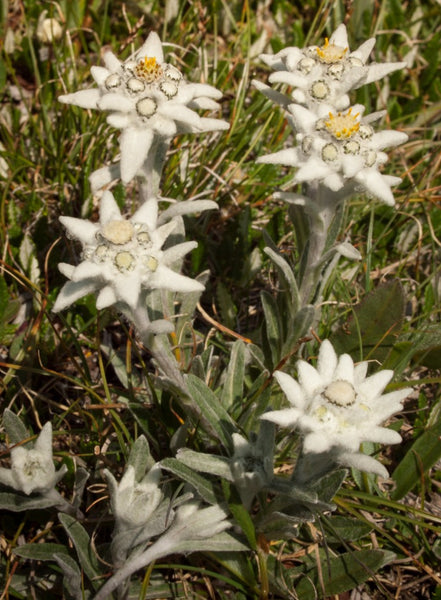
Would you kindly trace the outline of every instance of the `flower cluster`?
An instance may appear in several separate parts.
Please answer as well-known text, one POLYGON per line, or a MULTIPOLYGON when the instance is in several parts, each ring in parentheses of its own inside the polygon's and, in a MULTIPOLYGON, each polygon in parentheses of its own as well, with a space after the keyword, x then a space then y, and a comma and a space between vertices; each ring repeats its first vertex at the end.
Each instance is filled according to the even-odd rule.
POLYGON ((177 68, 170 64, 164 62, 162 43, 155 32, 151 32, 143 45, 132 57, 122 62, 110 51, 104 55, 105 67, 94 66, 90 71, 98 87, 79 91, 59 97, 61 102, 75 105, 81 107, 110 111, 107 120, 111 126, 122 130, 120 173, 123 182, 127 183, 138 173, 153 147, 155 136, 169 140, 178 133, 194 133, 228 129, 228 123, 218 119, 201 117, 192 109, 215 110, 219 108, 217 101, 223 95, 215 88, 207 84, 188 83, 177 68))
POLYGON ((346 29, 344 25, 340 25, 323 47, 311 46, 303 50, 293 47, 285 49, 275 55, 262 55, 262 59, 277 71, 269 77, 270 82, 287 84, 293 88, 291 98, 257 81, 255 86, 272 100, 282 105, 289 112, 289 120, 296 132, 297 147, 258 158, 258 162, 280 164, 299 168, 293 183, 316 181, 343 197, 349 194, 358 186, 388 205, 394 205, 394 200, 390 187, 400 182, 400 178, 381 175, 379 168, 388 160, 382 149, 404 143, 408 136, 401 132, 392 131, 374 132, 371 123, 382 117, 384 113, 376 113, 363 117, 364 107, 357 105, 350 107, 348 92, 370 82, 375 81, 394 71, 403 67, 405 63, 366 64, 376 40, 370 39, 354 52, 349 51, 346 29))
POLYGON ((174 271, 170 266, 197 246, 196 242, 184 242, 163 250, 163 245, 178 223, 174 219, 157 228, 157 198, 145 202, 130 219, 123 218, 111 192, 107 191, 102 194, 99 223, 70 217, 61 217, 60 220, 72 237, 80 241, 83 247, 82 261, 77 267, 64 263, 59 264, 59 270, 71 280, 64 285, 53 307, 54 312, 62 310, 80 298, 90 293, 98 293, 96 305, 101 309, 121 302, 133 309, 137 307, 142 289, 161 289, 184 292, 201 291, 205 288, 200 283, 174 271))
POLYGON ((266 413, 261 417, 284 427, 294 428, 304 436, 303 445, 303 452, 316 454, 332 452, 338 464, 350 466, 387 477, 387 471, 383 465, 370 456, 360 453, 360 444, 367 441, 388 444, 400 443, 401 439, 399 433, 379 425, 402 408, 402 401, 412 392, 408 388, 381 394, 393 376, 392 370, 383 370, 367 377, 368 362, 361 362, 355 366, 350 356, 345 354, 338 357, 331 343, 326 339, 321 345, 316 368, 302 360, 297 362, 298 381, 283 372, 276 371, 275 376, 292 407, 266 413))
POLYGON ((387 161, 387 156, 381 149, 398 145, 407 140, 407 135, 399 131, 384 130, 376 134, 371 123, 382 117, 383 113, 374 113, 363 119, 364 106, 356 105, 345 111, 334 112, 326 107, 318 111, 318 115, 303 106, 292 104, 287 107, 297 132, 296 136, 297 146, 258 158, 261 163, 281 164, 298 168, 293 183, 319 181, 334 192, 347 191, 349 181, 362 186, 386 204, 395 205, 390 186, 400 183, 401 178, 380 174, 379 167, 387 161))

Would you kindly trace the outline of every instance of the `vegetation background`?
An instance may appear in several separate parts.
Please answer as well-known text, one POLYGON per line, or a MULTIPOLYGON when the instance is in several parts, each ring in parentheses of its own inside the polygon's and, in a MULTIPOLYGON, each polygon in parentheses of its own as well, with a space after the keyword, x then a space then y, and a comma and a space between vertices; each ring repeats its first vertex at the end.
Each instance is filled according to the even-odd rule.
MULTIPOLYGON (((291 134, 283 115, 250 85, 253 78, 267 81, 268 71, 257 55, 291 45, 320 44, 341 21, 347 24, 352 49, 376 35, 375 60, 406 60, 407 68, 361 90, 357 98, 368 110, 387 109, 387 126, 408 132, 410 140, 392 155, 387 172, 403 177, 395 210, 358 196, 346 209, 345 231, 364 259, 339 270, 331 282, 318 335, 322 338, 332 334, 353 357, 380 361, 416 388, 398 422, 405 441, 384 457, 397 487, 380 489, 368 478, 350 478, 336 498, 337 515, 357 519, 359 534, 348 539, 343 528, 335 540, 328 531, 326 540, 348 548, 381 548, 396 552, 396 560, 361 586, 333 597, 370 598, 441 599, 441 400, 441 265, 441 149, 441 3, 437 0, 334 0, 126 1, 107 0, 43 2, 39 0, 11 0, 1 5, 0 106, 0 229, 1 243, 0 328, 1 408, 12 408, 36 434, 48 419, 54 423, 54 455, 70 468, 60 487, 68 489, 77 463, 95 472, 87 491, 86 521, 92 534, 105 517, 101 508, 107 493, 101 472, 104 466, 119 474, 132 441, 144 431, 158 456, 167 447, 181 415, 169 397, 152 406, 132 372, 134 364, 148 372, 149 355, 138 344, 127 324, 114 313, 97 313, 93 298, 84 298, 65 314, 55 316, 49 311, 64 280, 56 268, 58 261, 76 262, 78 248, 64 236, 60 214, 95 219, 98 211, 87 180, 92 171, 115 158, 119 145, 102 114, 59 105, 58 95, 91 85, 90 66, 100 63, 103 52, 110 48, 120 57, 128 56, 153 29, 167 42, 173 59, 189 80, 209 82, 223 91, 223 117, 231 122, 229 133, 177 138, 172 148, 163 179, 163 195, 183 200, 203 195, 219 202, 219 211, 185 220, 189 237, 200 244, 184 267, 191 277, 209 268, 211 276, 193 325, 193 347, 183 349, 183 360, 190 361, 196 346, 227 356, 232 339, 256 339, 263 319, 259 291, 275 294, 278 281, 264 254, 263 228, 286 256, 295 259, 291 224, 284 204, 270 197, 275 188, 289 181, 290 173, 272 165, 256 165, 257 156, 280 149, 291 134), (38 32, 43 10, 59 21, 64 35, 54 43, 45 43, 38 32), (351 327, 350 315, 371 320, 372 308, 385 308, 362 341, 351 327), (137 412, 126 408, 137 401, 137 412)), ((0 513, 0 598, 59 598, 49 586, 55 567, 26 561, 13 553, 19 544, 61 540, 63 533, 52 514, 0 513)), ((225 571, 212 556, 186 558, 176 557, 156 569, 171 576, 177 598, 256 598, 256 587, 225 571)), ((317 548, 323 546, 321 527, 307 526, 299 539, 270 547, 286 568, 314 559, 317 548)), ((113 190, 120 206, 136 207, 136 190, 119 186, 113 190)), ((286 443, 277 468, 289 470, 290 443, 286 443)), ((215 390, 221 367, 212 363, 209 380, 215 390)), ((0 430, 0 455, 9 464, 4 430, 0 430)), ((245 384, 248 397, 253 394, 252 381, 245 384)))

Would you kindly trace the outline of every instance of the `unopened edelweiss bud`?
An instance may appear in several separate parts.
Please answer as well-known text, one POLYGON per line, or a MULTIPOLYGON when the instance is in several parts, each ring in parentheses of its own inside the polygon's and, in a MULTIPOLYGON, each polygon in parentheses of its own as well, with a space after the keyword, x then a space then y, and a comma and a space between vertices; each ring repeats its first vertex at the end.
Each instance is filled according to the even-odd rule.
MULTIPOLYGON (((36 34, 38 40, 43 44, 49 45, 52 44, 58 40, 61 39, 63 32, 62 28, 59 22, 54 18, 43 18, 42 20, 40 16, 37 27, 36 34)), ((47 14, 47 11, 43 11, 42 15, 47 14)))
POLYGON ((112 474, 107 469, 105 472, 109 485, 111 497, 111 501, 112 509, 118 524, 125 527, 141 527, 146 523, 153 514, 162 499, 163 495, 158 485, 161 475, 161 470, 157 464, 143 477, 141 481, 136 481, 135 476, 135 470, 133 466, 129 465, 121 480, 118 484, 112 474))
POLYGON ((27 446, 17 445, 12 448, 11 453, 11 469, 0 468, 0 482, 9 486, 28 495, 32 493, 39 493, 44 494, 51 491, 65 473, 67 469, 65 465, 56 473, 53 461, 52 444, 52 424, 49 422, 44 425, 33 447, 29 448, 27 446))

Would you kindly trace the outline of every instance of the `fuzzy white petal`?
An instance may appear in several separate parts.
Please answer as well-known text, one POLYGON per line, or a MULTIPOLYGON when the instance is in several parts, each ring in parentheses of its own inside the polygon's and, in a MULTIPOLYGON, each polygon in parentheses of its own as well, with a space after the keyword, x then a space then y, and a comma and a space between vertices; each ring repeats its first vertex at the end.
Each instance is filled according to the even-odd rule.
POLYGON ((58 266, 59 271, 65 276, 69 279, 71 279, 76 267, 72 265, 65 263, 59 263, 58 266))
POLYGON ((226 121, 219 119, 201 117, 199 125, 199 132, 220 131, 225 131, 230 128, 230 124, 226 121))
POLYGON ((387 469, 379 462, 370 456, 359 453, 342 453, 338 455, 338 461, 341 465, 355 468, 361 471, 370 472, 376 474, 385 479, 389 476, 387 469))
POLYGON ((91 74, 96 83, 100 86, 104 85, 105 82, 111 73, 108 69, 103 67, 97 66, 92 66, 91 69, 91 74))
POLYGON ((312 396, 316 391, 322 387, 322 380, 319 374, 315 368, 311 365, 305 361, 302 360, 297 363, 299 382, 303 389, 304 389, 307 396, 312 396))
POLYGON ((53 312, 58 312, 66 308, 77 300, 88 294, 93 292, 96 290, 97 286, 96 282, 88 280, 90 281, 83 281, 75 282, 69 281, 61 289, 52 309, 53 312))
POLYGON ((120 140, 121 152, 121 178, 124 184, 130 182, 141 167, 152 145, 154 135, 152 131, 148 129, 144 130, 130 127, 126 129, 122 132, 120 140))
POLYGON ((88 89, 68 94, 57 97, 61 103, 70 104, 83 108, 92 109, 96 109, 98 108, 97 104, 100 98, 100 91, 97 89, 88 89))
POLYGON ((52 459, 52 425, 49 420, 43 427, 35 442, 34 449, 39 452, 45 454, 52 459))
POLYGON ((332 446, 332 440, 321 432, 314 432, 306 435, 303 442, 303 448, 304 452, 309 453, 314 453, 316 454, 324 452, 329 451, 332 446))
POLYGON ((282 409, 274 411, 266 412, 260 416, 261 419, 270 421, 279 425, 283 427, 290 428, 294 426, 297 422, 301 414, 302 414, 300 410, 292 408, 282 409))
POLYGON ((397 62, 395 63, 376 63, 368 67, 368 73, 366 78, 363 82, 363 84, 367 84, 378 80, 383 78, 389 74, 397 70, 403 69, 407 66, 406 62, 397 62))
POLYGON ((400 434, 394 430, 382 427, 378 427, 374 428, 370 428, 366 433, 366 437, 365 440, 361 437, 361 441, 372 441, 370 442, 385 444, 396 444, 401 443, 402 439, 400 434))
POLYGON ((258 157, 256 162, 263 164, 280 164, 288 166, 298 166, 299 160, 298 152, 297 148, 288 148, 275 153, 270 154, 258 157))
POLYGON ((119 59, 117 58, 113 52, 109 51, 108 51, 104 53, 103 59, 104 63, 107 69, 111 72, 115 72, 119 71, 121 67, 121 63, 119 59))
POLYGON ((204 96, 216 100, 220 100, 223 95, 221 91, 211 85, 199 83, 190 83, 185 86, 185 93, 188 100, 192 100, 193 98, 202 97, 204 96))
POLYGON ((90 261, 83 261, 76 267, 74 273, 73 271, 72 280, 74 282, 79 282, 88 279, 101 280, 103 276, 103 267, 97 264, 90 261))
POLYGON ((292 114, 295 126, 297 131, 308 132, 314 129, 317 121, 317 115, 311 111, 304 107, 296 104, 290 104, 288 107, 289 112, 292 114))
POLYGON ((61 216, 59 219, 62 224, 73 237, 84 244, 88 244, 94 241, 98 227, 96 224, 84 219, 80 219, 67 216, 61 216))
POLYGON ((342 48, 348 48, 348 39, 346 27, 344 24, 340 24, 332 34, 329 41, 331 45, 333 44, 342 48))
POLYGON ((351 52, 350 56, 352 56, 361 60, 363 64, 367 61, 374 47, 376 42, 375 38, 370 38, 360 45, 355 51, 351 52))
POLYGON ((257 80, 252 80, 252 85, 263 94, 272 101, 285 107, 292 102, 290 98, 280 92, 275 90, 269 86, 257 80))
POLYGON ((373 135, 372 142, 373 147, 379 150, 384 148, 396 146, 404 143, 408 140, 408 136, 403 132, 391 130, 383 130, 373 135))
POLYGON ((363 185, 367 191, 389 206, 394 206, 395 202, 394 198, 387 180, 375 169, 369 168, 361 171, 353 178, 363 185))
POLYGON ((287 374, 280 371, 275 371, 274 376, 285 394, 289 402, 295 407, 302 410, 305 406, 305 397, 303 391, 301 387, 296 380, 287 374))
POLYGON ((334 376, 334 380, 339 380, 346 381, 353 384, 354 378, 354 367, 352 358, 348 354, 344 354, 339 357, 337 366, 335 370, 334 376))
POLYGON ((156 58, 157 62, 161 64, 164 62, 164 57, 162 44, 157 32, 151 31, 146 40, 142 46, 136 54, 138 59, 146 57, 156 58))
POLYGON ((369 397, 374 397, 382 393, 385 388, 391 380, 393 376, 393 371, 385 369, 377 372, 369 377, 363 382, 360 384, 359 388, 362 393, 369 397))
POLYGON ((202 292, 205 288, 202 284, 195 280, 175 272, 167 267, 160 265, 157 270, 152 276, 150 286, 152 288, 158 288, 172 291, 189 293, 187 292, 202 292))
POLYGON ((113 305, 117 302, 117 298, 114 290, 109 284, 101 289, 97 297, 96 301, 96 305, 97 309, 101 310, 108 307, 113 305))
POLYGON ((192 109, 208 110, 212 111, 215 110, 219 110, 221 107, 217 102, 208 98, 203 97, 199 98, 196 98, 188 102, 188 107, 192 109))
POLYGON ((120 177, 120 168, 119 163, 114 163, 116 164, 108 165, 96 170, 90 175, 89 180, 91 187, 93 193, 105 186, 109 184, 111 181, 120 177))
POLYGON ((116 93, 108 93, 101 97, 97 103, 98 108, 101 110, 108 110, 120 112, 129 112, 134 110, 134 104, 132 100, 126 97, 122 94, 114 92, 116 93))
POLYGON ((157 244, 160 249, 165 241, 169 236, 176 228, 178 223, 177 220, 173 220, 157 228, 155 232, 155 239, 157 244))
POLYGON ((158 218, 158 200, 155 198, 148 198, 134 214, 132 218, 132 222, 139 222, 149 224, 153 230, 155 228, 158 218))
POLYGON ((100 204, 100 219, 101 227, 111 221, 118 220, 122 220, 121 212, 116 202, 112 193, 106 190, 103 194, 100 204))
POLYGON ((323 381, 327 382, 331 381, 334 372, 337 366, 337 355, 332 345, 329 340, 324 340, 320 347, 317 364, 317 370, 323 380, 323 381))
POLYGON ((296 87, 302 88, 306 88, 308 84, 308 80, 302 75, 285 71, 277 71, 269 76, 270 83, 281 83, 296 87))
POLYGON ((198 244, 194 241, 188 241, 173 246, 169 248, 164 251, 163 260, 165 265, 169 265, 173 263, 178 260, 182 259, 186 254, 196 248, 198 244))
POLYGON ((119 112, 115 112, 108 115, 106 118, 107 123, 112 127, 119 129, 123 129, 129 126, 132 120, 129 114, 119 112))
MULTIPOLYGON (((332 174, 332 168, 330 167, 323 161, 314 157, 312 157, 305 163, 300 167, 296 174, 295 178, 296 182, 313 181, 317 179, 322 179, 328 177, 332 174)), ((326 183, 332 190, 329 179, 326 183)))
POLYGON ((182 122, 195 128, 199 129, 200 125, 201 117, 196 113, 192 110, 178 103, 170 101, 161 105, 159 111, 160 109, 160 114, 176 121, 182 122))
POLYGON ((132 308, 135 308, 138 302, 141 286, 141 281, 138 273, 137 272, 118 277, 114 285, 115 292, 118 298, 127 304, 132 308))
POLYGON ((161 214, 158 220, 158 225, 160 225, 173 217, 188 214, 196 213, 208 210, 219 209, 218 205, 213 201, 207 200, 199 200, 191 201, 187 201, 177 202, 163 212, 161 214))

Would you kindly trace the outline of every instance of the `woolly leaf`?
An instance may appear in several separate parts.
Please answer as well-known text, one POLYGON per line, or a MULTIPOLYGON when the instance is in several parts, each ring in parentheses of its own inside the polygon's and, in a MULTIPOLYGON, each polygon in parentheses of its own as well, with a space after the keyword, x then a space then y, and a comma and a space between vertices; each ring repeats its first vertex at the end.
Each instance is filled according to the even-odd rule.
POLYGON ((186 379, 191 399, 198 407, 203 418, 202 422, 205 428, 209 429, 209 433, 218 439, 227 450, 232 451, 232 443, 231 434, 237 430, 237 428, 234 422, 226 411, 221 405, 218 398, 213 392, 201 379, 189 374, 186 379))
POLYGON ((92 581, 96 578, 100 577, 101 573, 98 560, 91 546, 91 542, 88 534, 82 525, 75 519, 69 515, 64 513, 59 513, 58 517, 65 530, 72 542, 75 548, 82 568, 87 576, 95 587, 99 585, 99 581, 92 581))
POLYGON ((232 346, 230 355, 230 359, 223 388, 221 397, 222 405, 228 408, 241 399, 243 394, 243 384, 245 372, 245 345, 241 340, 237 340, 232 346))

